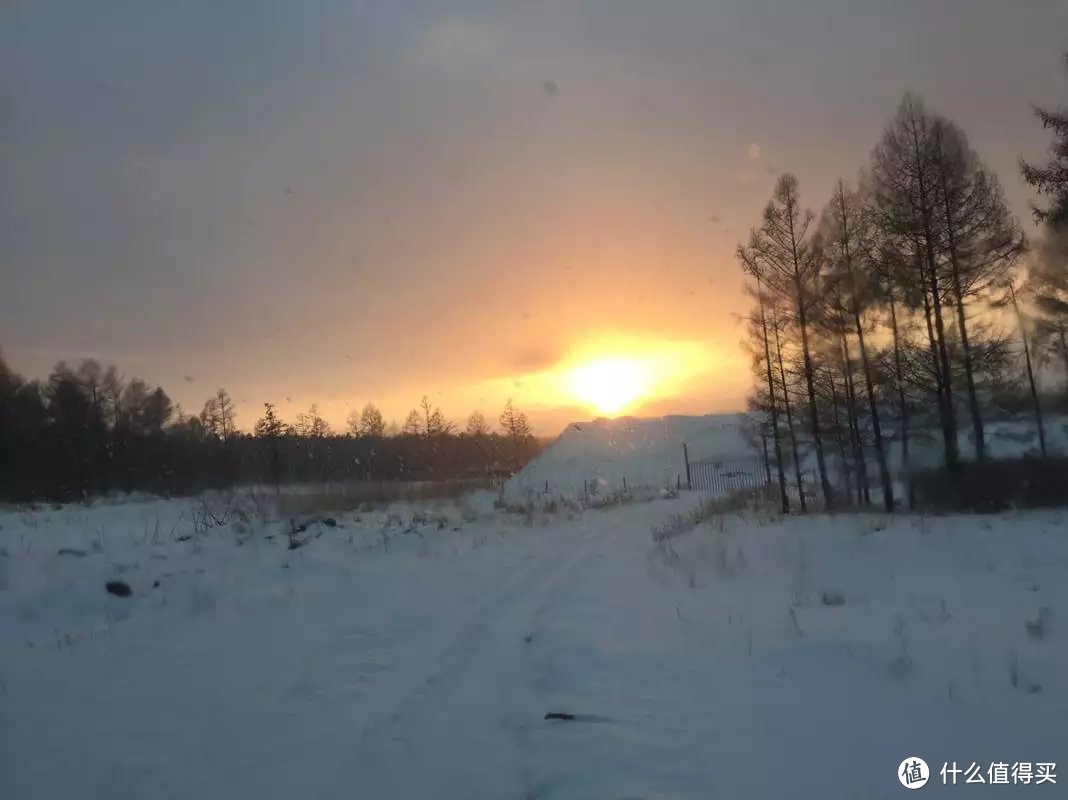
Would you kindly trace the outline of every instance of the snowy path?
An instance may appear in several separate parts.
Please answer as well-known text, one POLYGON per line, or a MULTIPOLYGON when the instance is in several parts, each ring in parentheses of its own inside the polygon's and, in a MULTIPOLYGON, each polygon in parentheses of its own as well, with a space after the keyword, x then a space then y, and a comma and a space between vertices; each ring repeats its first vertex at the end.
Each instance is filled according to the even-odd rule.
MULTIPOLYGON (((1055 621, 1068 615, 1068 552, 1057 515, 1031 515, 1006 522, 1014 537, 967 520, 939 522, 939 534, 908 518, 886 531, 876 517, 826 519, 817 524, 706 526, 680 539, 674 565, 653 555, 650 529, 685 507, 683 500, 638 505, 530 524, 504 514, 397 538, 389 548, 359 548, 360 540, 377 541, 373 523, 348 520, 295 553, 260 538, 235 548, 232 534, 156 547, 110 543, 111 551, 74 559, 32 546, 5 517, 0 562, 0 798, 519 798, 896 797, 902 790, 892 772, 902 757, 918 754, 931 761, 1056 760, 1068 736, 1065 643, 1054 626, 1040 640, 1028 636, 1024 623, 1044 607, 1055 621), (121 567, 136 595, 123 601, 100 592, 101 580, 121 567), (845 605, 828 607, 818 599, 827 588, 844 593, 845 605), (545 721, 550 710, 577 715, 572 721, 545 721)), ((966 787, 971 797, 1057 796, 1047 787, 966 787)), ((952 791, 931 782, 928 797, 952 791)))

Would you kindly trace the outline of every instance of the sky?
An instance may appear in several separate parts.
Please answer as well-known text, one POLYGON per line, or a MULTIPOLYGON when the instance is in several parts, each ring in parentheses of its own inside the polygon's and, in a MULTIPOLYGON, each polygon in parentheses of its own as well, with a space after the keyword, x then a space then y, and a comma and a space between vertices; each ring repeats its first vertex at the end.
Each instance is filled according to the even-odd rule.
POLYGON ((747 307, 733 249, 757 220, 779 171, 794 171, 807 204, 818 211, 838 177, 853 181, 907 88, 963 127, 1026 223, 1030 195, 1017 170, 1019 156, 1041 157, 1050 141, 1030 114, 1030 104, 1068 101, 1068 4, 1060 0, 898 0, 810 0, 804 3, 757 0, 523 0, 494 2, 290 0, 5 0, 0 6, 0 349, 23 375, 44 377, 57 360, 96 357, 159 386, 193 413, 221 385, 232 393, 245 428, 270 400, 289 418, 313 404, 339 428, 350 410, 373 400, 398 423, 424 394, 460 423, 476 407, 493 420, 510 396, 544 436, 605 410, 605 386, 634 398, 615 411, 639 415, 741 411, 750 379, 738 316, 747 307), (641 370, 641 391, 628 392, 629 369, 641 370))

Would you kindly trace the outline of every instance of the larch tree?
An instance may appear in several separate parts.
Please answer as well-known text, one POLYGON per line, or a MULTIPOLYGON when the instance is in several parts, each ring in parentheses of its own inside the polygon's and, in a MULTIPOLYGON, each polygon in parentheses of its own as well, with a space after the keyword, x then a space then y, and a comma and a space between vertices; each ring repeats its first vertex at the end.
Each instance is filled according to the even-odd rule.
POLYGON ((863 202, 858 193, 847 190, 843 181, 838 181, 823 215, 822 228, 832 280, 836 282, 845 300, 857 342, 872 429, 872 436, 879 472, 885 510, 894 510, 894 495, 882 430, 882 423, 873 379, 871 362, 866 341, 864 316, 873 297, 870 285, 864 278, 869 273, 863 262, 866 253, 865 242, 870 238, 866 228, 868 221, 863 202))
POLYGON ((408 414, 401 428, 401 434, 409 436, 417 436, 421 434, 422 430, 422 420, 418 411, 413 409, 408 414))
POLYGON ((960 461, 952 387, 952 375, 943 309, 946 296, 944 271, 939 258, 938 226, 941 213, 937 189, 939 180, 935 158, 935 119, 916 97, 906 95, 872 155, 870 208, 889 245, 901 253, 901 257, 890 262, 899 268, 891 276, 904 302, 914 309, 922 305, 926 326, 936 387, 945 464, 954 469, 960 461))
POLYGON ((765 382, 767 401, 767 412, 769 417, 779 488, 781 509, 783 514, 789 514, 789 503, 779 423, 779 405, 776 399, 776 390, 773 372, 766 304, 766 297, 761 264, 753 249, 740 245, 736 252, 736 256, 745 274, 754 281, 748 292, 757 301, 757 314, 750 319, 750 339, 756 339, 758 344, 753 348, 754 366, 765 382))
POLYGON ((358 428, 358 435, 365 438, 381 438, 385 435, 386 425, 383 415, 380 410, 372 403, 367 403, 360 412, 358 428))
POLYGON ((786 174, 779 178, 771 200, 764 210, 763 221, 754 242, 754 248, 763 267, 769 289, 788 300, 793 322, 799 334, 810 433, 816 453, 819 476, 825 507, 829 509, 835 506, 834 492, 828 474, 819 418, 819 411, 815 385, 816 368, 809 339, 812 312, 819 301, 820 276, 824 258, 812 232, 814 217, 813 212, 801 209, 796 176, 786 174))
MULTIPOLYGON (((1033 206, 1033 211, 1036 221, 1055 229, 1068 225, 1068 107, 1049 109, 1036 106, 1034 110, 1044 129, 1051 131, 1054 137, 1049 149, 1048 160, 1044 163, 1034 163, 1023 160, 1020 164, 1024 179, 1042 196, 1048 198, 1048 203, 1045 207, 1033 206)), ((1068 66, 1068 53, 1065 53, 1065 65, 1068 66)))
POLYGON ((479 437, 488 435, 490 431, 490 426, 481 411, 476 410, 469 415, 465 431, 467 435, 474 437, 479 437))
POLYGON ((935 117, 931 127, 932 161, 935 168, 938 209, 935 226, 946 270, 949 274, 950 296, 956 312, 957 331, 978 460, 985 460, 986 450, 981 406, 976 385, 976 372, 969 333, 967 307, 978 299, 988 298, 992 286, 1004 284, 1009 270, 1023 251, 1023 237, 1018 225, 1008 210, 999 182, 985 167, 971 148, 963 131, 945 118, 935 117))
POLYGON ((444 417, 443 413, 431 403, 425 394, 420 401, 422 432, 425 437, 429 438, 451 434, 454 429, 454 425, 444 417))

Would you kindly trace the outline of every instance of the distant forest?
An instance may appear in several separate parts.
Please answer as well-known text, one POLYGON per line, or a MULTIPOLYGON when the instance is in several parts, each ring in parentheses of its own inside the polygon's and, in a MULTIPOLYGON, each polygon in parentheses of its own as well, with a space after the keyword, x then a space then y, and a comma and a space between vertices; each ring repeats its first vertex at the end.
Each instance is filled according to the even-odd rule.
POLYGON ((840 179, 831 188, 830 199, 819 215, 803 207, 798 179, 782 175, 758 223, 736 251, 753 302, 746 321, 755 385, 749 400, 753 425, 766 450, 769 482, 773 468, 784 513, 794 497, 804 511, 803 465, 814 462, 823 507, 877 503, 891 511, 895 506, 894 481, 888 463, 888 442, 896 442, 906 476, 918 434, 936 429, 945 471, 961 475, 965 459, 980 464, 990 459, 988 422, 1011 413, 1030 415, 1035 433, 1034 456, 1049 457, 1048 413, 1065 409, 1065 390, 1042 383, 1052 374, 1068 374, 1068 109, 1034 109, 1039 123, 1054 136, 1045 161, 1020 163, 1022 176, 1044 202, 1032 209, 1041 234, 1031 243, 1008 208, 997 176, 985 165, 958 124, 928 108, 919 97, 907 94, 891 117, 853 187, 840 179), (827 466, 831 457, 844 467, 844 481, 836 480, 827 466), (969 447, 963 450, 958 438, 963 428, 969 447))
POLYGON ((12 501, 55 501, 81 499, 113 491, 142 491, 168 495, 246 484, 274 484, 331 480, 408 481, 506 477, 525 463, 540 449, 525 414, 515 409, 510 399, 499 417, 500 431, 495 433, 482 413, 472 412, 462 431, 425 397, 400 428, 387 426, 380 411, 371 403, 350 415, 346 432, 338 433, 312 408, 287 424, 267 402, 251 433, 237 430, 234 402, 223 388, 207 400, 199 414, 189 415, 176 408, 165 391, 136 378, 124 379, 118 369, 88 358, 73 368, 60 361, 46 381, 26 380, 11 370, 0 353, 0 499, 12 501))

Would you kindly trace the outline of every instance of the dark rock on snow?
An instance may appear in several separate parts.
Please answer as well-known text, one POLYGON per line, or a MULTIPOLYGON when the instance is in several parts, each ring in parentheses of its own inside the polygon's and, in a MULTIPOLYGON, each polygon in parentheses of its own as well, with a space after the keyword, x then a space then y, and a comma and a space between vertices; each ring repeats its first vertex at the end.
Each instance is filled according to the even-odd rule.
POLYGON ((123 581, 119 580, 106 581, 105 587, 107 592, 119 597, 129 597, 132 595, 132 591, 129 585, 123 581))

